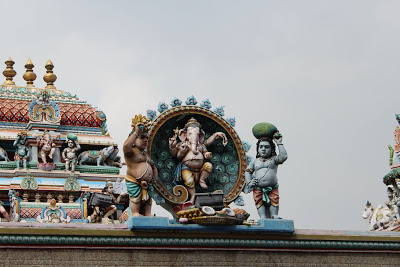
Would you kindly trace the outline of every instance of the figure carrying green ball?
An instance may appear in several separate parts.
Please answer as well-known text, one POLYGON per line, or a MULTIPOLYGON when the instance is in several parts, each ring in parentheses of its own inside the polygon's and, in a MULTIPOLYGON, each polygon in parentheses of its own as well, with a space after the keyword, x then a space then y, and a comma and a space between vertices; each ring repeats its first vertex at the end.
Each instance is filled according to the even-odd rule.
POLYGON ((287 153, 282 143, 282 136, 274 125, 267 123, 257 123, 252 129, 253 135, 258 139, 257 144, 257 152, 256 159, 251 162, 246 170, 245 176, 248 188, 247 192, 253 191, 253 196, 260 218, 265 219, 269 218, 276 219, 282 219, 278 216, 279 208, 279 195, 277 173, 278 166, 287 160, 287 153), (279 153, 275 153, 277 149, 279 153))

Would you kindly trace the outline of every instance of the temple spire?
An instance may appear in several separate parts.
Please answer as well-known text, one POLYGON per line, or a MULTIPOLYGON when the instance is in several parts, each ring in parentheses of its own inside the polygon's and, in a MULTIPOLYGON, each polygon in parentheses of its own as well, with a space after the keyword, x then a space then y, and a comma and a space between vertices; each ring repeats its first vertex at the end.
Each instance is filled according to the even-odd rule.
POLYGON ((34 66, 30 59, 30 57, 25 65, 26 71, 23 75, 24 80, 27 81, 27 87, 34 87, 33 82, 36 78, 37 77, 35 73, 33 71, 34 66))
POLYGON ((50 59, 49 59, 46 64, 45 67, 47 71, 43 78, 44 80, 47 84, 46 89, 56 89, 56 87, 54 85, 55 80, 56 82, 57 77, 53 72, 54 65, 53 64, 50 59))
POLYGON ((6 68, 3 72, 3 75, 6 77, 6 81, 2 84, 5 85, 15 85, 15 81, 14 83, 13 78, 16 74, 16 72, 13 68, 13 65, 16 63, 10 57, 5 63, 7 67, 6 68))

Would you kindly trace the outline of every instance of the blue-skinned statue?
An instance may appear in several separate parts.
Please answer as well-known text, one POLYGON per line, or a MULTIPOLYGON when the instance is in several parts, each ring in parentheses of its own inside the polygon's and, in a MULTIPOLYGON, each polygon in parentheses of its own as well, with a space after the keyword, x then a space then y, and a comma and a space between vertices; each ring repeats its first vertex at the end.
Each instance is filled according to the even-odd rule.
POLYGON ((249 189, 248 192, 252 190, 255 203, 260 218, 264 219, 268 218, 277 219, 281 219, 278 215, 279 209, 279 195, 277 174, 278 166, 279 165, 286 161, 287 157, 286 151, 282 143, 282 136, 273 124, 263 123, 259 123, 253 127, 253 134, 258 139, 257 144, 257 152, 256 159, 251 162, 248 167, 245 174, 247 184, 249 189), (279 154, 276 153, 276 147, 278 147, 279 154))
POLYGON ((27 133, 25 132, 20 132, 17 137, 13 144, 14 147, 16 148, 15 155, 16 168, 20 170, 21 164, 22 161, 22 167, 27 170, 27 160, 30 154, 30 152, 27 146, 25 145, 26 141, 27 133))

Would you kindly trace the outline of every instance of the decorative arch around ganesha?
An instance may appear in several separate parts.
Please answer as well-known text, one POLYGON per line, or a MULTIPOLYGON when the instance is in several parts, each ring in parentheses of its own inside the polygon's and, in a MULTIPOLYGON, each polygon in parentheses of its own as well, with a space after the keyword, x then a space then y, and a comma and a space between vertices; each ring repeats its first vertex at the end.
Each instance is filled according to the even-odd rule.
MULTIPOLYGON (((186 188, 181 185, 174 184, 174 173, 179 161, 170 154, 168 139, 173 137, 175 128, 182 129, 188 120, 193 117, 202 125, 202 128, 205 132, 205 141, 215 132, 223 132, 227 138, 227 143, 225 147, 221 141, 217 141, 212 145, 208 147, 208 151, 213 153, 210 160, 213 166, 213 170, 207 180, 208 189, 203 189, 196 184, 196 192, 202 193, 219 191, 223 191, 223 200, 225 204, 229 204, 239 196, 245 185, 245 179, 244 175, 247 164, 247 159, 245 147, 234 128, 235 122, 235 118, 224 119, 223 114, 223 108, 219 107, 214 111, 210 110, 211 105, 208 99, 205 101, 208 105, 197 106, 188 100, 187 103, 192 103, 182 106, 175 99, 171 103, 177 105, 170 108, 164 103, 159 103, 159 115, 155 117, 155 111, 147 111, 148 116, 151 121, 149 127, 149 146, 148 151, 159 172, 159 178, 152 181, 154 188, 161 197, 172 206, 180 204, 186 201, 188 196, 186 188)), ((196 100, 191 95, 190 99, 196 100)))

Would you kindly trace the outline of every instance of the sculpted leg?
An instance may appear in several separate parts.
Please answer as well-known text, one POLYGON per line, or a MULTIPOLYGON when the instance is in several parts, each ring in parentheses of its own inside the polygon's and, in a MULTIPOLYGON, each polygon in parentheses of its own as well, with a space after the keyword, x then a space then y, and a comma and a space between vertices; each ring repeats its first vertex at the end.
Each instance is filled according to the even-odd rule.
POLYGON ((55 150, 54 146, 53 148, 51 148, 49 155, 50 159, 53 159, 53 155, 55 151, 55 150))
POLYGON ((16 168, 19 169, 20 169, 20 160, 16 160, 16 168))
POLYGON ((212 164, 208 162, 205 162, 201 170, 199 181, 199 185, 204 189, 207 189, 208 187, 206 183, 205 182, 209 175, 211 174, 212 170, 212 164))
POLYGON ((70 160, 66 160, 65 163, 65 171, 69 171, 70 160))
POLYGON ((116 209, 115 205, 111 205, 113 206, 110 206, 110 210, 103 216, 103 218, 108 219, 109 219, 109 217, 117 211, 117 207, 116 209))
POLYGON ((147 203, 145 204, 144 205, 144 216, 152 216, 151 211, 151 205, 147 203))
POLYGON ((47 163, 46 153, 45 152, 41 152, 40 155, 41 158, 43 163, 47 163))
POLYGON ((187 170, 186 169, 182 171, 182 178, 190 196, 190 200, 189 201, 193 203, 194 199, 195 191, 195 185, 194 176, 192 172, 193 171, 187 170))
POLYGON ((210 174, 210 173, 206 171, 202 171, 204 172, 201 172, 199 181, 199 185, 204 189, 207 189, 208 187, 205 181, 210 174))
POLYGON ((188 192, 190 196, 190 200, 189 201, 193 203, 194 201, 195 189, 194 187, 192 188, 187 188, 188 192))
POLYGON ((275 206, 271 205, 269 208, 272 220, 273 219, 282 219, 282 218, 278 216, 279 208, 279 206, 275 206))
POLYGON ((265 205, 262 205, 258 208, 257 209, 258 213, 261 219, 265 219, 269 218, 267 216, 267 209, 265 205))
POLYGON ((27 159, 25 158, 26 159, 22 159, 22 161, 23 169, 27 169, 27 159))
POLYGON ((140 211, 140 203, 141 202, 135 203, 132 201, 130 201, 130 205, 132 213, 132 216, 141 216, 140 211))
POLYGON ((71 162, 70 164, 71 166, 70 170, 71 168, 71 172, 75 172, 75 170, 76 162, 72 161, 71 162))

